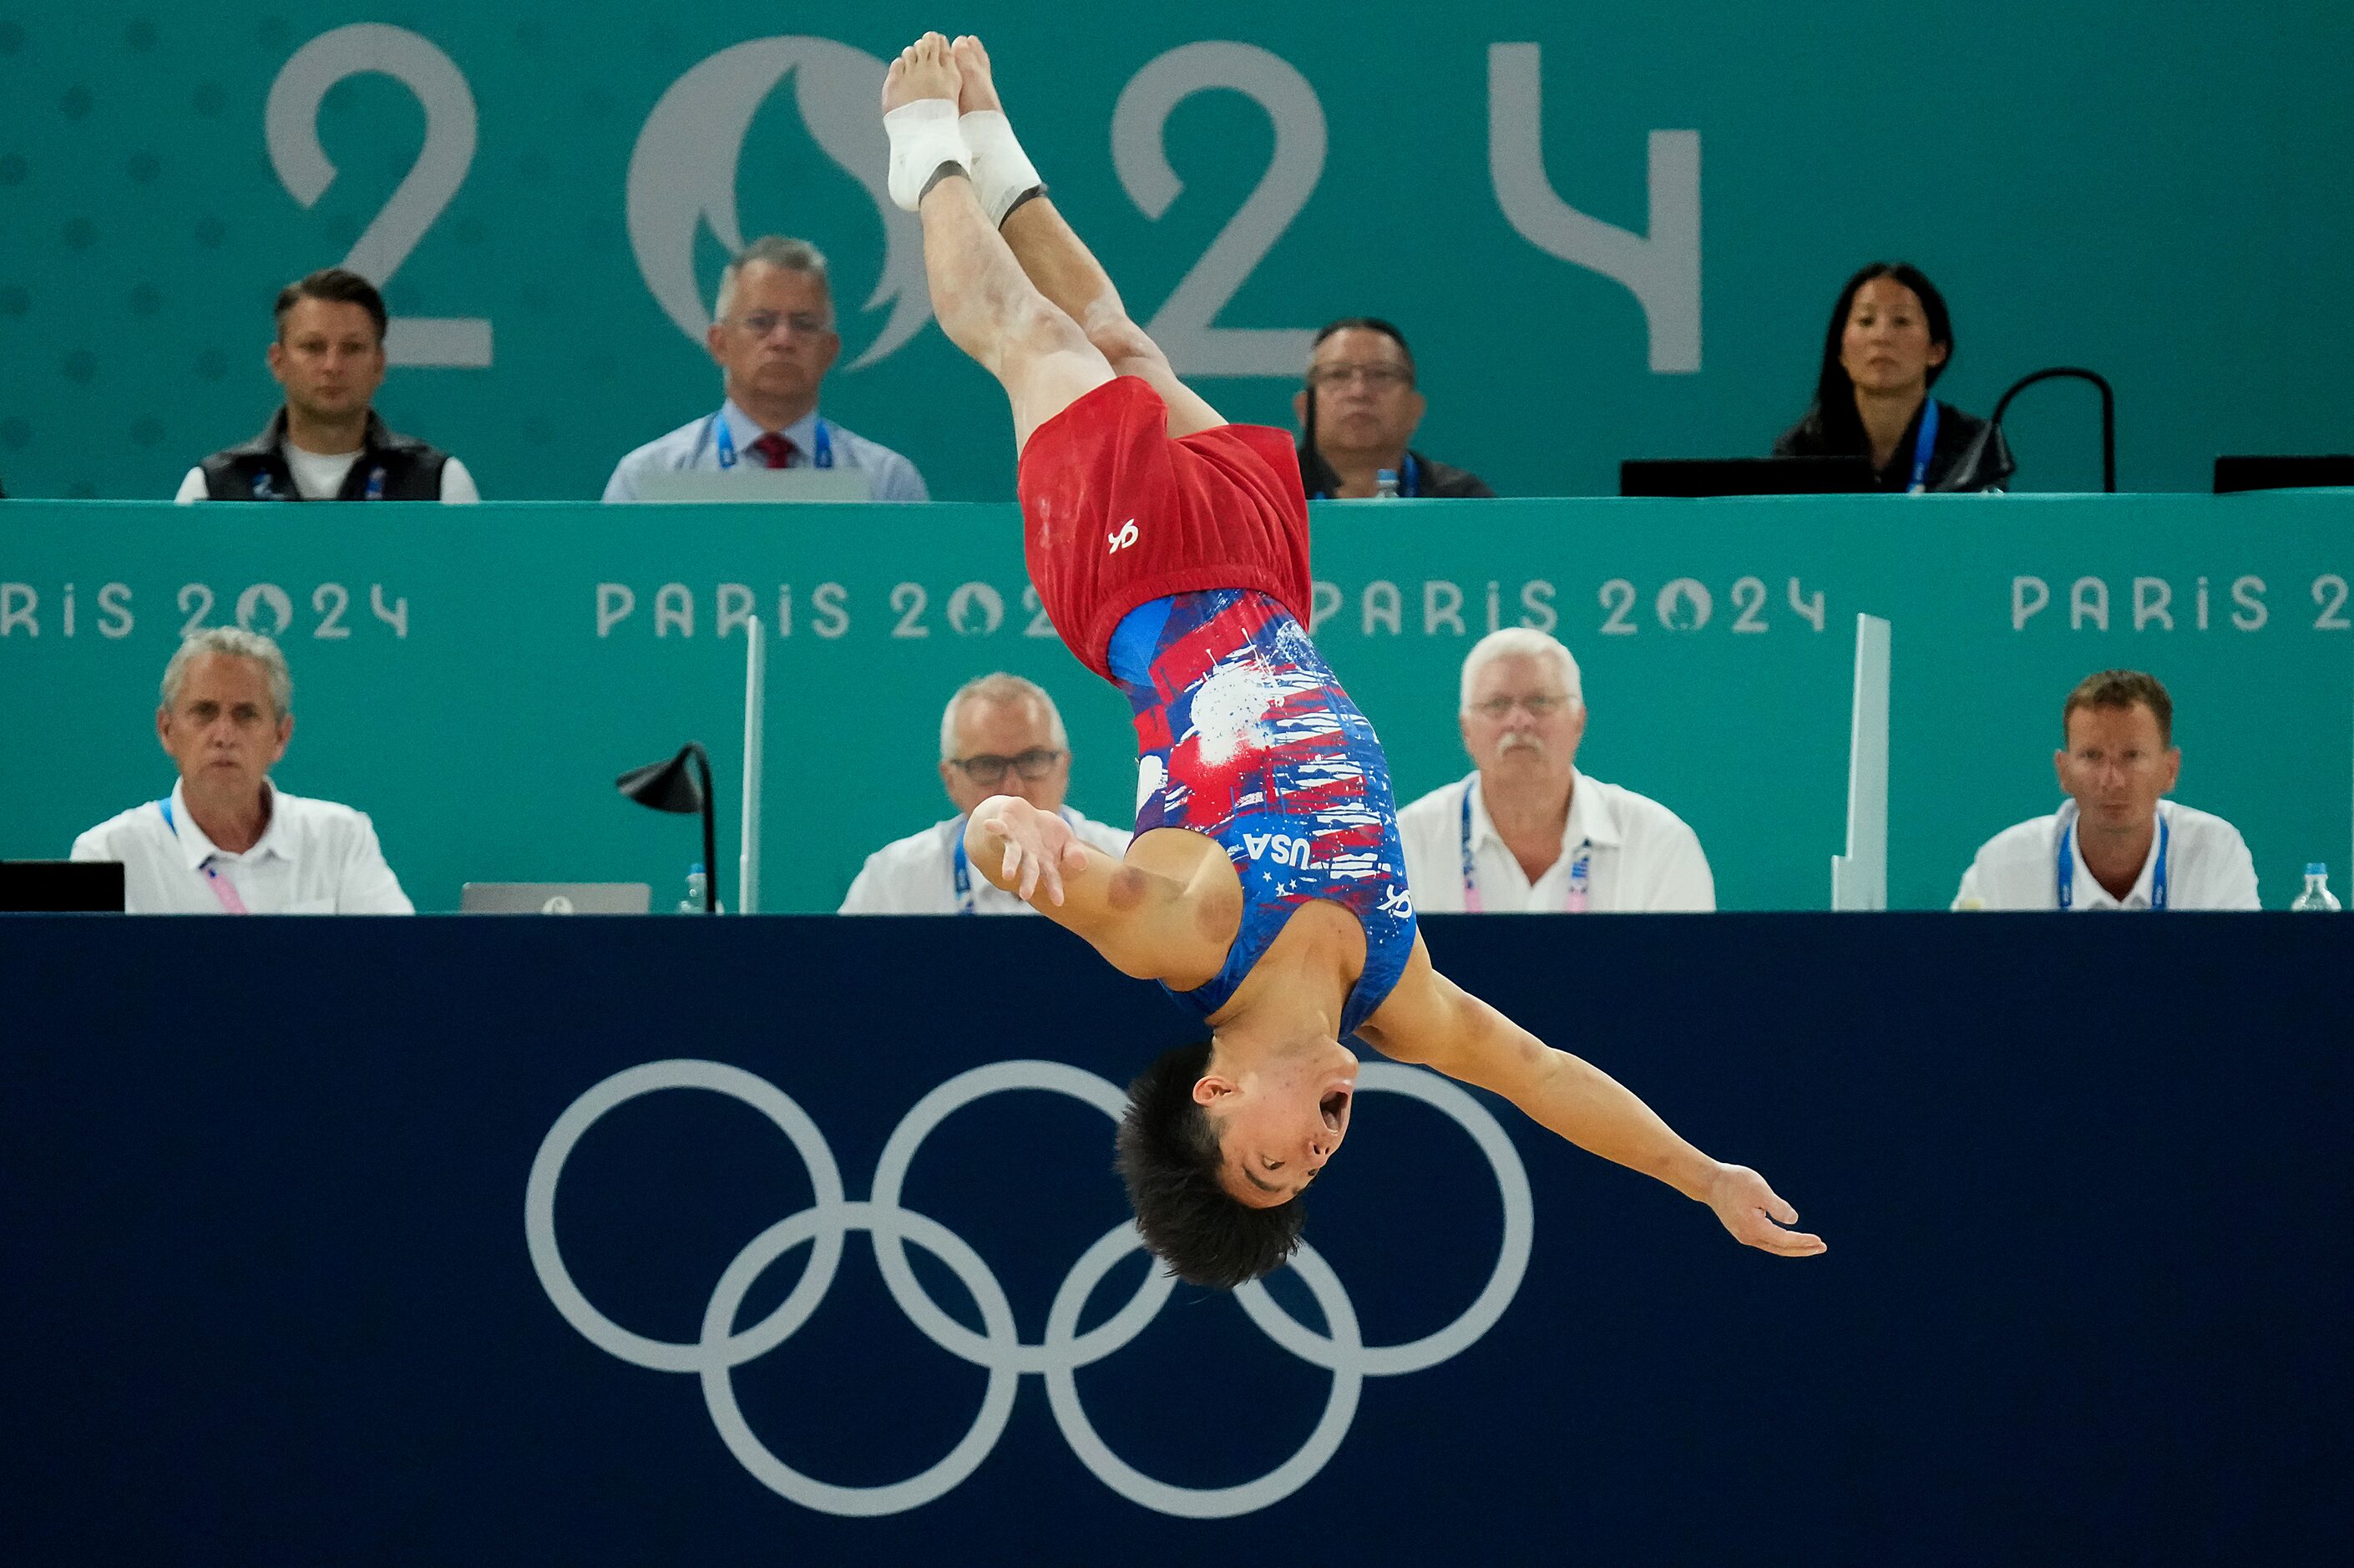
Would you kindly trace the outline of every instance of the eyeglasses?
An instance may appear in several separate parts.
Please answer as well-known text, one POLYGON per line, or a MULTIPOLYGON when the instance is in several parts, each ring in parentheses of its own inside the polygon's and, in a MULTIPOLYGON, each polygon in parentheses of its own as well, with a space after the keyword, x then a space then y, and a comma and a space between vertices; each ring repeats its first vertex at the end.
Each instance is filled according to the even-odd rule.
POLYGON ((1337 388, 1353 380, 1362 380, 1373 391, 1391 390, 1410 384, 1413 373, 1404 366, 1393 365, 1332 365, 1314 368, 1308 375, 1309 385, 1321 390, 1337 388))
POLYGON ((1565 695, 1549 694, 1534 694, 1517 698, 1499 696, 1471 705, 1470 710, 1490 720, 1505 719, 1515 707, 1524 708, 1532 718, 1542 720, 1564 708, 1573 699, 1565 695))
POLYGON ((757 338, 767 338, 780 325, 788 326, 796 336, 811 336, 831 332, 832 326, 829 318, 816 313, 797 312, 789 313, 762 311, 727 319, 731 323, 749 333, 757 338))
POLYGON ((995 786, 1002 781, 1010 768, 1025 780, 1034 781, 1048 776, 1068 754, 1060 748, 1032 747, 1012 757, 991 754, 979 754, 969 758, 947 759, 975 782, 983 786, 995 786))

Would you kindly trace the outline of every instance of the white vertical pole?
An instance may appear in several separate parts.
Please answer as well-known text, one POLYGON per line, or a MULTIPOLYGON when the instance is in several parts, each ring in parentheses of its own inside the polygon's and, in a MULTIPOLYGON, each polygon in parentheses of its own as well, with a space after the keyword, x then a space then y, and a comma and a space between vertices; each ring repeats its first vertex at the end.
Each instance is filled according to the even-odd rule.
POLYGON ((1885 910, 1891 652, 1891 621, 1859 613, 1853 684, 1847 823, 1847 853, 1832 857, 1832 908, 1840 911, 1885 910))
POLYGON ((747 653, 741 833, 738 887, 740 914, 758 914, 763 767, 762 750, 765 685, 765 647, 761 620, 756 616, 746 620, 747 653))

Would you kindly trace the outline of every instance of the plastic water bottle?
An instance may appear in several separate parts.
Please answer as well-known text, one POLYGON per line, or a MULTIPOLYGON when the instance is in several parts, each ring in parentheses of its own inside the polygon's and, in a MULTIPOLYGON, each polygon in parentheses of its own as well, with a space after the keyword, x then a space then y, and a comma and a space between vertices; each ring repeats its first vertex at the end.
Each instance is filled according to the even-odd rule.
POLYGON ((677 913, 683 914, 702 915, 706 913, 706 898, 707 880, 705 866, 700 863, 693 863, 690 867, 686 879, 686 896, 678 906, 677 913))
POLYGON ((2312 863, 2306 866, 2305 888, 2290 906, 2293 911, 2338 912, 2340 908, 2339 901, 2327 889, 2327 863, 2312 863))
POLYGON ((1378 470, 1373 500, 1393 500, 1400 498, 1401 493, 1397 471, 1387 469, 1378 470))

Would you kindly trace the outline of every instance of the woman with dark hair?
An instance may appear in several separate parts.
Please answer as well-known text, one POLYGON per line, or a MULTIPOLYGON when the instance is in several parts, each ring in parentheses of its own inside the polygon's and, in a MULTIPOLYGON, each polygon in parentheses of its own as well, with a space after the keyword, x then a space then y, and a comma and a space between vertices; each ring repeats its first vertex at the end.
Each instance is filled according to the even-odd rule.
POLYGON ((1951 361, 1954 339, 1946 302, 1925 275, 1907 263, 1874 262, 1847 281, 1829 322, 1814 407, 1774 445, 1775 456, 1863 456, 1872 464, 1879 490, 1907 493, 1998 490, 2016 466, 1999 431, 1988 422, 1930 397, 1928 392, 1951 361))

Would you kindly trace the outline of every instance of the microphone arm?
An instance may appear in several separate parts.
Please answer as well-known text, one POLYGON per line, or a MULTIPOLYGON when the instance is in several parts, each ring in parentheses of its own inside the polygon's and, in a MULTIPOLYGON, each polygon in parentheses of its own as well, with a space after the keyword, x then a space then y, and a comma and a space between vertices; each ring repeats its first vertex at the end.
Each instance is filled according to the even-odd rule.
POLYGON ((2088 381, 2097 388, 2101 398, 2104 493, 2114 493, 2116 490, 2115 470, 2114 392, 2109 382, 2096 372, 2081 367, 2057 366, 2037 371, 2019 380, 2003 394, 1996 405, 1989 423, 1999 431, 2006 410, 2019 393, 2041 381, 2057 378, 2072 378, 2088 381))

